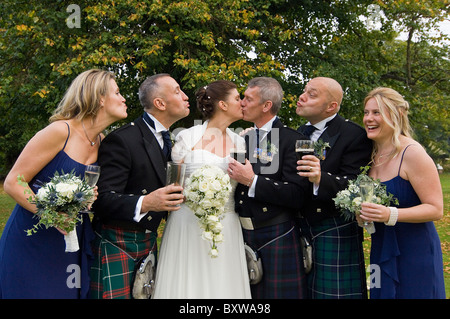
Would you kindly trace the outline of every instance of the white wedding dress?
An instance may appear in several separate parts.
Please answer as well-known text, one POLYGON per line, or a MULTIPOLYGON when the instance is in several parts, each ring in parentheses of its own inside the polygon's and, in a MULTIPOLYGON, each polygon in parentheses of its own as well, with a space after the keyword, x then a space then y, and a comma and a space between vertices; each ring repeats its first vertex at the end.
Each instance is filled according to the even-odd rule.
MULTIPOLYGON (((233 189, 225 208, 222 233, 224 238, 223 242, 217 244, 219 256, 213 259, 209 254, 210 248, 210 242, 202 239, 202 231, 199 225, 198 220, 190 208, 183 204, 179 210, 170 213, 164 230, 157 267, 156 280, 156 287, 152 298, 203 299, 229 299, 233 298, 242 299, 251 297, 241 226, 238 216, 234 210, 234 191, 236 187, 236 182, 232 180, 233 189)), ((194 171, 205 164, 216 165, 226 172, 228 167, 228 157, 223 158, 205 150, 199 149, 192 150, 205 132, 207 121, 202 125, 198 125, 182 131, 177 135, 176 142, 172 150, 172 159, 176 162, 184 161, 186 165, 186 178, 194 171)), ((238 144, 245 143, 243 139, 228 129, 227 134, 238 144)))

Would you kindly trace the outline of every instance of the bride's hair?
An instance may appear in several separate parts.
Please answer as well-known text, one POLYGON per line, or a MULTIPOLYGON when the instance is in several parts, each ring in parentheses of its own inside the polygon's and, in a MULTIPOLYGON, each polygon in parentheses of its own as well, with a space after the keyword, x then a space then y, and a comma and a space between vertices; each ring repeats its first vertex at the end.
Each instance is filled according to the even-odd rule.
POLYGON ((230 93, 230 91, 238 87, 232 82, 224 80, 219 80, 211 83, 197 90, 196 94, 197 107, 200 112, 206 120, 211 118, 214 114, 217 106, 220 101, 225 101, 230 93))

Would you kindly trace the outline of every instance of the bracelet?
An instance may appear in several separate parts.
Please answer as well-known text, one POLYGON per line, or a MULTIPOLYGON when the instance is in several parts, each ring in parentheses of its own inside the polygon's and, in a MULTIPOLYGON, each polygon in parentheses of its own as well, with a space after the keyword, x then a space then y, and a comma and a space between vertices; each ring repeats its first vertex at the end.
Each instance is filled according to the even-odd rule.
POLYGON ((250 186, 252 183, 255 177, 255 173, 247 184, 246 186, 249 187, 250 187, 250 186))
POLYGON ((385 221, 385 225, 390 226, 394 226, 396 224, 398 217, 398 209, 395 207, 388 207, 390 211, 390 214, 389 219, 386 223, 385 221))

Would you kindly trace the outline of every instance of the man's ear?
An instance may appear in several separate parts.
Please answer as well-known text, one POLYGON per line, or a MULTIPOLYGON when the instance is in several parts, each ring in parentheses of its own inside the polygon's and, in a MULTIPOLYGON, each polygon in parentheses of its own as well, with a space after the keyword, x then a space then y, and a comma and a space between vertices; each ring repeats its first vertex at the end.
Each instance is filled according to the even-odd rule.
POLYGON ((326 112, 333 114, 337 113, 339 105, 338 102, 334 101, 332 102, 330 102, 326 110, 326 112))
POLYGON ((164 110, 166 109, 166 105, 163 99, 161 98, 155 98, 153 101, 154 106, 159 110, 163 111, 164 110))
POLYGON ((272 101, 269 100, 264 103, 263 112, 266 113, 266 112, 270 112, 271 109, 273 105, 272 101))

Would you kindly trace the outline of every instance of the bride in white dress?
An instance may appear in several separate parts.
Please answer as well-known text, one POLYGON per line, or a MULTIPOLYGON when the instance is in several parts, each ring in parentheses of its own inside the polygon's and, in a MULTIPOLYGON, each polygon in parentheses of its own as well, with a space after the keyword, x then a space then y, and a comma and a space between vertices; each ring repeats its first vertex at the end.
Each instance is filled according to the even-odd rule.
MULTIPOLYGON (((223 221, 223 241, 217 244, 219 253, 218 257, 212 258, 209 253, 211 249, 210 242, 202 239, 202 231, 198 223, 198 219, 186 204, 182 204, 180 210, 170 213, 168 218, 163 235, 155 280, 156 286, 153 298, 213 299, 218 298, 229 299, 233 298, 242 299, 251 297, 241 226, 238 216, 234 210, 234 191, 236 186, 235 181, 231 181, 233 188, 226 206, 223 221)), ((245 142, 242 137, 234 133, 227 127, 235 121, 242 118, 242 112, 240 104, 240 96, 235 85, 228 81, 216 81, 197 91, 197 107, 208 120, 202 125, 198 125, 182 131, 177 135, 175 144, 172 150, 172 160, 176 162, 184 162, 186 166, 186 177, 190 176, 196 169, 206 164, 219 166, 226 174, 228 166, 229 153, 231 148, 245 148, 245 142)))

